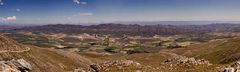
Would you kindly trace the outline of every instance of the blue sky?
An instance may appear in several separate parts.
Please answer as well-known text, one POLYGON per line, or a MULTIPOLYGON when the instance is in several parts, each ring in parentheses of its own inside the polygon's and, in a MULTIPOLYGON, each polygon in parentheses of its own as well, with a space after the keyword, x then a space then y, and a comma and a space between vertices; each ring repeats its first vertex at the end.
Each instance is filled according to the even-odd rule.
POLYGON ((67 23, 75 24, 84 23, 99 23, 105 22, 128 21, 196 21, 206 20, 209 21, 240 21, 240 0, 0 0, 0 23, 6 23, 29 24, 44 24, 67 23))

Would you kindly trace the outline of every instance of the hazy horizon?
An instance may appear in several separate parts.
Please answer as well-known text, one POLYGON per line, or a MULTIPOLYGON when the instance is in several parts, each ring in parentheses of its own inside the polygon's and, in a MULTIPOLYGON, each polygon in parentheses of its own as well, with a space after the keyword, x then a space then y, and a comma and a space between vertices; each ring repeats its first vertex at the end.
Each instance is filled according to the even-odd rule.
POLYGON ((8 23, 0 23, 0 25, 7 26, 31 26, 46 25, 55 25, 59 24, 66 25, 82 25, 86 26, 93 25, 108 24, 116 24, 131 25, 136 25, 134 24, 141 25, 160 25, 158 24, 163 25, 203 25, 218 24, 240 24, 240 21, 136 21, 122 22, 118 21, 120 22, 114 22, 98 23, 54 23, 38 24, 35 23, 31 24, 24 24, 8 23))

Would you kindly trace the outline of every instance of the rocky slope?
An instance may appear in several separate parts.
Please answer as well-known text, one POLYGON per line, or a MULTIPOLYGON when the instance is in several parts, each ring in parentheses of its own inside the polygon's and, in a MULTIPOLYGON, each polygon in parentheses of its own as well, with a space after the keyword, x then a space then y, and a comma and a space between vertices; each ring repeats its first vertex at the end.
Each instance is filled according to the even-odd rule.
POLYGON ((13 40, 6 37, 2 35, 0 35, 0 53, 7 52, 12 52, 17 51, 15 52, 19 51, 23 51, 28 50, 28 47, 21 45, 13 40))
MULTIPOLYGON (((23 45, 16 42, 2 35, 0 35, 0 61, 5 62, 11 63, 12 60, 18 60, 20 59, 25 61, 31 65, 31 72, 59 72, 74 71, 74 69, 80 68, 86 70, 88 70, 90 65, 92 62, 89 60, 79 55, 77 55, 73 53, 51 49, 44 49, 33 46, 27 45, 23 45)), ((15 62, 17 61, 12 61, 15 62)), ((7 66, 6 64, 5 66, 7 66)), ((18 67, 17 69, 19 69, 18 67)), ((14 70, 14 67, 13 68, 14 70)))
POLYGON ((17 59, 19 60, 12 59, 14 60, 6 61, 0 61, 0 71, 3 72, 27 72, 32 70, 32 68, 31 64, 27 62, 23 59, 17 59))
POLYGON ((240 38, 228 38, 230 39, 213 40, 206 43, 198 44, 190 46, 186 48, 181 48, 172 50, 171 52, 173 52, 177 54, 183 55, 191 57, 194 57, 206 59, 210 61, 211 63, 220 64, 227 64, 235 62, 239 60, 240 58, 240 53, 239 55, 240 49, 240 44, 239 46, 240 40, 240 38))
POLYGON ((118 56, 112 57, 114 56, 110 56, 90 55, 86 55, 88 56, 92 56, 93 58, 102 59, 106 59, 105 62, 99 63, 99 69, 108 72, 119 72, 124 71, 131 72, 140 71, 163 72, 218 72, 239 71, 240 69, 240 65, 235 66, 233 65, 239 64, 240 57, 239 53, 240 51, 240 47, 239 42, 240 44, 240 38, 228 38, 230 39, 226 39, 214 40, 204 43, 197 44, 182 48, 172 49, 164 49, 157 53, 148 53, 134 54, 122 56, 118 56), (125 65, 125 63, 129 63, 138 64, 136 65, 125 65), (125 60, 127 61, 121 61, 121 59, 125 60))

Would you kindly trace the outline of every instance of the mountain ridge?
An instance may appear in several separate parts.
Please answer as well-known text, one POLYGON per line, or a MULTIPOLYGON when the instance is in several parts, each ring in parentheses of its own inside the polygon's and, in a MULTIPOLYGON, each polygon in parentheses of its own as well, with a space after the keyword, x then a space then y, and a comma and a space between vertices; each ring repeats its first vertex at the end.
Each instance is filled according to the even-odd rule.
POLYGON ((136 36, 136 35, 145 36, 164 35, 170 36, 168 35, 190 34, 188 35, 195 34, 204 34, 212 32, 240 32, 240 25, 238 24, 218 24, 200 25, 139 25, 135 24, 133 25, 115 24, 108 24, 92 25, 88 26, 78 25, 57 24, 53 25, 49 25, 33 26, 29 27, 19 28, 12 30, 6 30, 11 32, 20 31, 21 31, 37 33, 56 33, 75 34, 85 33, 92 34, 112 34, 116 36, 121 36, 125 34, 127 35, 131 35, 136 36))

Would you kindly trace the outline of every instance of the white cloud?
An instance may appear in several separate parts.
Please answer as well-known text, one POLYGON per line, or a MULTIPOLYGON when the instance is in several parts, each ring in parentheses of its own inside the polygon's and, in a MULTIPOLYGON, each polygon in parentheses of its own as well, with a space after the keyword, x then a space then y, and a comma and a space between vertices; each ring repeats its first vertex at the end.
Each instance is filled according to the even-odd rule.
POLYGON ((94 14, 92 13, 79 13, 80 16, 92 16, 94 14))
POLYGON ((3 1, 1 0, 0 1, 0 5, 4 5, 3 1))
POLYGON ((15 16, 11 16, 9 17, 0 17, 0 21, 13 21, 17 20, 17 17, 15 16))
POLYGON ((84 5, 88 3, 86 2, 82 2, 79 0, 73 0, 74 3, 80 4, 84 5))
POLYGON ((7 20, 12 21, 13 21, 17 19, 16 16, 11 16, 13 17, 7 17, 7 20))
POLYGON ((21 9, 16 9, 17 12, 21 11, 21 9))
POLYGON ((80 1, 78 0, 73 0, 73 2, 76 2, 74 3, 80 4, 80 1))
POLYGON ((86 4, 88 3, 86 2, 81 2, 81 4, 85 5, 86 4))

